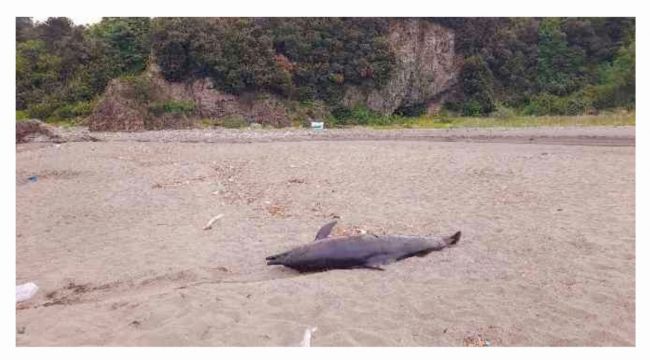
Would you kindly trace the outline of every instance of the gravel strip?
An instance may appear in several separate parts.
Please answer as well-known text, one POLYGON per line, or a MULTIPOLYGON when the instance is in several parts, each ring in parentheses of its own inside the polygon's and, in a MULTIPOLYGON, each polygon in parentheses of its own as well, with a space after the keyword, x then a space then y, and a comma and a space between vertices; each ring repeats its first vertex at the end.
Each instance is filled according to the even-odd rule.
POLYGON ((90 133, 92 138, 101 141, 168 142, 215 143, 289 142, 300 141, 348 141, 371 140, 390 140, 459 142, 530 143, 576 145, 611 146, 635 146, 635 126, 622 126, 620 127, 550 127, 528 128, 462 128, 440 129, 390 129, 382 130, 359 127, 343 129, 328 129, 321 131, 291 128, 285 129, 226 129, 222 128, 150 131, 136 132, 90 132, 84 127, 76 127, 60 129, 61 138, 68 141, 87 141, 90 133))

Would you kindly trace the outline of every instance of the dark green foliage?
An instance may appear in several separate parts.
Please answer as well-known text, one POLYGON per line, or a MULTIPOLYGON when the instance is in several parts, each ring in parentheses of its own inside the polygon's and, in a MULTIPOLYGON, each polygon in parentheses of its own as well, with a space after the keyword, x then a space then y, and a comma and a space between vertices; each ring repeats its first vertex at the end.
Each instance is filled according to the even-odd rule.
POLYGON ((329 119, 332 124, 327 125, 341 126, 348 125, 370 125, 375 120, 382 117, 382 115, 369 109, 364 106, 357 106, 352 108, 342 107, 337 107, 332 111, 333 119, 329 119))
MULTIPOLYGON (((530 114, 571 114, 582 111, 591 112, 612 107, 634 108, 634 44, 635 20, 630 18, 437 18, 432 20, 454 29, 456 33, 456 50, 467 58, 479 56, 486 64, 492 75, 492 88, 493 99, 530 114), (613 76, 604 76, 609 70, 613 76)), ((449 104, 446 108, 467 114, 484 113, 482 102, 463 88, 465 103, 449 104)))
POLYGON ((463 110, 464 115, 471 116, 476 116, 489 114, 495 109, 495 105, 493 91, 493 82, 492 75, 487 65, 480 56, 476 55, 466 59, 461 72, 461 83, 462 89, 465 99, 463 110))
POLYGON ((103 18, 101 22, 90 27, 88 31, 93 39, 101 46, 105 56, 115 65, 114 71, 121 73, 132 74, 136 74, 145 69, 150 52, 151 43, 150 34, 150 18, 103 18))
POLYGON ((88 116, 92 111, 94 103, 87 101, 82 101, 76 103, 66 104, 62 105, 52 112, 51 118, 58 120, 71 119, 88 116))
POLYGON ((138 103, 142 105, 146 105, 157 100, 157 95, 156 97, 157 90, 155 86, 146 76, 136 75, 126 75, 119 78, 128 85, 129 85, 128 90, 128 97, 135 100, 138 103))
POLYGON ((185 81, 197 77, 209 76, 219 88, 229 93, 240 94, 247 91, 268 90, 284 95, 290 91, 291 86, 290 75, 282 66, 273 49, 271 38, 254 19, 230 18, 160 18, 154 22, 152 47, 161 70, 166 79, 172 81, 185 81))
MULTIPOLYGON (((27 109, 30 116, 42 119, 56 119, 76 112, 71 110, 78 103, 89 103, 104 90, 109 80, 124 74, 133 74, 143 70, 150 51, 149 30, 149 18, 105 18, 99 23, 90 27, 76 26, 67 18, 49 18, 45 22, 33 24, 29 18, 16 18, 16 109, 27 109)), ((81 111, 78 116, 83 116, 88 111, 81 111)))
POLYGON ((634 107, 635 101, 635 42, 633 39, 629 44, 620 48, 615 57, 611 63, 604 63, 599 69, 599 80, 598 85, 586 89, 586 91, 592 90, 594 93, 594 104, 597 108, 626 107, 634 107))
POLYGON ((403 105, 395 110, 394 114, 400 116, 412 117, 416 117, 422 115, 426 112, 426 104, 422 103, 415 104, 403 105))
MULTIPOLYGON (((98 95, 102 93, 111 79, 121 77, 132 84, 132 98, 156 112, 178 114, 191 114, 195 109, 178 104, 161 103, 151 82, 140 76, 153 54, 165 79, 178 82, 210 76, 217 88, 225 92, 242 95, 269 92, 289 103, 317 103, 328 109, 309 116, 305 107, 296 111, 295 121, 303 123, 310 117, 322 118, 334 124, 345 125, 382 123, 383 118, 363 107, 348 109, 341 107, 345 86, 354 85, 367 90, 385 85, 395 70, 395 56, 388 43, 389 22, 400 19, 370 18, 155 18, 106 18, 91 27, 76 26, 68 18, 53 18, 34 23, 30 18, 18 17, 16 21, 16 109, 26 116, 47 120, 85 116, 98 95), (334 117, 323 115, 331 109, 334 117)), ((460 95, 444 106, 446 110, 473 116, 486 115, 501 109, 500 113, 551 114, 580 114, 618 107, 635 109, 635 18, 434 18, 429 20, 437 22, 454 30, 456 50, 464 59, 459 81, 460 95)), ((425 112, 425 104, 404 104, 395 111, 396 116, 418 116, 425 112)))
POLYGON ((537 87, 539 91, 561 96, 570 94, 580 87, 585 70, 585 50, 580 47, 569 47, 565 34, 561 28, 561 19, 557 18, 546 18, 541 23, 539 29, 539 51, 537 69, 537 87))
POLYGON ((386 19, 328 18, 309 19, 293 18, 252 19, 244 18, 165 18, 155 20, 153 35, 153 49, 164 76, 171 81, 182 81, 195 76, 210 76, 218 87, 226 92, 238 94, 248 91, 266 90, 293 99, 303 100, 320 99, 333 103, 339 101, 342 95, 341 86, 345 84, 376 86, 383 84, 388 79, 394 59, 385 40, 386 30, 386 19))
POLYGON ((388 22, 386 19, 376 18, 278 18, 266 20, 264 25, 272 35, 275 50, 289 61, 295 92, 295 97, 301 100, 315 98, 324 100, 332 104, 338 103, 343 95, 342 84, 352 84, 372 87, 382 86, 388 79, 395 61, 394 55, 390 50, 386 39, 388 22))

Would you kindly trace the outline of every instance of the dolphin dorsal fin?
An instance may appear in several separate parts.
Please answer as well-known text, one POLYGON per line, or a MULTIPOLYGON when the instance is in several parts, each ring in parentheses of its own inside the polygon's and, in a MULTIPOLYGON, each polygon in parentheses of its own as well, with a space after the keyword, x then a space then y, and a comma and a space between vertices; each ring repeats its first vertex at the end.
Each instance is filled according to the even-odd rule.
POLYGON ((315 241, 317 241, 328 237, 332 230, 335 225, 336 225, 337 221, 333 221, 333 222, 328 223, 321 227, 319 231, 317 233, 315 239, 315 241))

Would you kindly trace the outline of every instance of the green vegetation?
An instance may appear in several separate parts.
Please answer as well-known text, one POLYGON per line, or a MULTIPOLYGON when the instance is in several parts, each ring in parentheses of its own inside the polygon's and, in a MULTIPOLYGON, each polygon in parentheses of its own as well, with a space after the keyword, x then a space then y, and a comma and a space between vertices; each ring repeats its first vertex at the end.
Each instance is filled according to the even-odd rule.
POLYGON ((498 104, 495 111, 488 117, 484 116, 460 116, 452 112, 442 111, 437 115, 429 115, 411 116, 393 115, 385 116, 363 107, 358 107, 352 110, 341 108, 334 111, 334 116, 326 122, 327 127, 369 126, 377 129, 402 128, 444 128, 467 127, 527 127, 550 126, 624 126, 635 125, 635 112, 626 110, 612 111, 604 111, 598 114, 590 115, 578 115, 566 116, 550 115, 538 116, 516 111, 503 105, 498 104))
POLYGON ((467 115, 490 115, 499 103, 529 115, 573 115, 594 113, 606 109, 618 108, 635 109, 635 18, 439 18, 432 19, 456 30, 456 50, 465 56, 465 64, 461 72, 462 100, 447 104, 446 108, 467 115))
MULTIPOLYGON (((353 85, 366 90, 383 86, 395 71, 395 55, 388 44, 389 22, 397 19, 367 18, 108 18, 88 27, 74 25, 68 18, 52 18, 36 24, 29 18, 16 18, 16 100, 17 118, 37 118, 49 121, 75 121, 88 115, 97 99, 111 79, 121 78, 132 85, 134 99, 148 108, 152 114, 195 114, 195 105, 181 101, 162 101, 156 98, 152 83, 142 74, 149 62, 155 60, 166 80, 179 83, 209 76, 218 89, 231 94, 270 93, 280 98, 289 109, 292 125, 306 125, 310 119, 325 120, 329 126, 369 125, 388 126, 402 122, 416 126, 426 111, 426 104, 405 104, 389 116, 381 116, 363 107, 345 108, 342 100, 345 86, 353 85)), ((575 115, 597 114, 612 109, 635 110, 635 18, 433 18, 429 20, 450 28, 456 33, 456 52, 464 58, 457 91, 444 106, 444 113, 481 119, 486 122, 520 116, 575 115)), ((228 123, 239 127, 239 120, 228 123)))
POLYGON ((16 113, 16 120, 18 121, 25 120, 29 119, 29 117, 26 111, 17 110, 16 113))
POLYGON ((165 113, 180 114, 190 114, 194 112, 195 108, 195 104, 191 101, 182 101, 168 100, 170 101, 152 102, 149 106, 148 111, 157 117, 165 113))
POLYGON ((332 112, 333 117, 330 120, 327 125, 330 126, 363 125, 380 125, 385 123, 384 118, 388 119, 389 118, 373 111, 363 106, 358 106, 351 109, 344 107, 335 108, 332 112))
POLYGON ((462 113, 467 116, 478 116, 482 114, 490 114, 495 108, 495 103, 493 91, 492 76, 487 65, 480 56, 470 56, 465 61, 461 74, 461 84, 465 98, 462 108, 462 113))
POLYGON ((224 118, 220 120, 217 124, 226 128, 242 128, 248 126, 248 123, 244 117, 240 115, 232 115, 234 116, 229 116, 224 118))
POLYGON ((87 27, 74 25, 68 18, 50 18, 44 22, 34 24, 30 18, 16 18, 16 109, 26 111, 29 117, 52 121, 87 115, 88 107, 105 88, 109 80, 122 75, 139 73, 144 69, 150 52, 149 29, 150 18, 104 18, 100 23, 87 27))
POLYGON ((155 85, 144 76, 142 75, 125 75, 118 78, 129 85, 128 90, 129 90, 128 97, 134 100, 139 104, 143 105, 147 105, 152 102, 156 101, 156 90, 155 85))
POLYGON ((161 18, 155 20, 152 31, 152 48, 164 76, 169 81, 182 81, 195 76, 209 76, 221 90, 236 94, 251 91, 266 90, 292 100, 324 100, 334 105, 342 95, 341 86, 347 84, 374 86, 383 85, 389 77, 394 59, 386 41, 387 21, 383 19, 363 18, 253 18, 161 18))
POLYGON ((561 127, 568 126, 631 126, 635 125, 635 113, 624 111, 618 112, 606 112, 596 115, 562 116, 526 116, 498 117, 458 117, 436 116, 423 116, 414 118, 388 117, 383 117, 384 121, 388 120, 387 125, 373 125, 374 128, 382 129, 399 128, 454 128, 495 127, 532 127, 555 126, 561 127))

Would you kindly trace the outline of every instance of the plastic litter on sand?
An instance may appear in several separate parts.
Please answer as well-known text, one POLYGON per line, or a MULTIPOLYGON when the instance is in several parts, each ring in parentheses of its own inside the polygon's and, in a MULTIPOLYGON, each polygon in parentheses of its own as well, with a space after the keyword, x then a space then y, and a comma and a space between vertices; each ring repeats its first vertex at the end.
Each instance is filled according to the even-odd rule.
POLYGON ((28 300, 34 296, 38 290, 38 286, 35 284, 31 282, 25 284, 19 285, 16 288, 16 301, 19 302, 23 301, 28 300))

